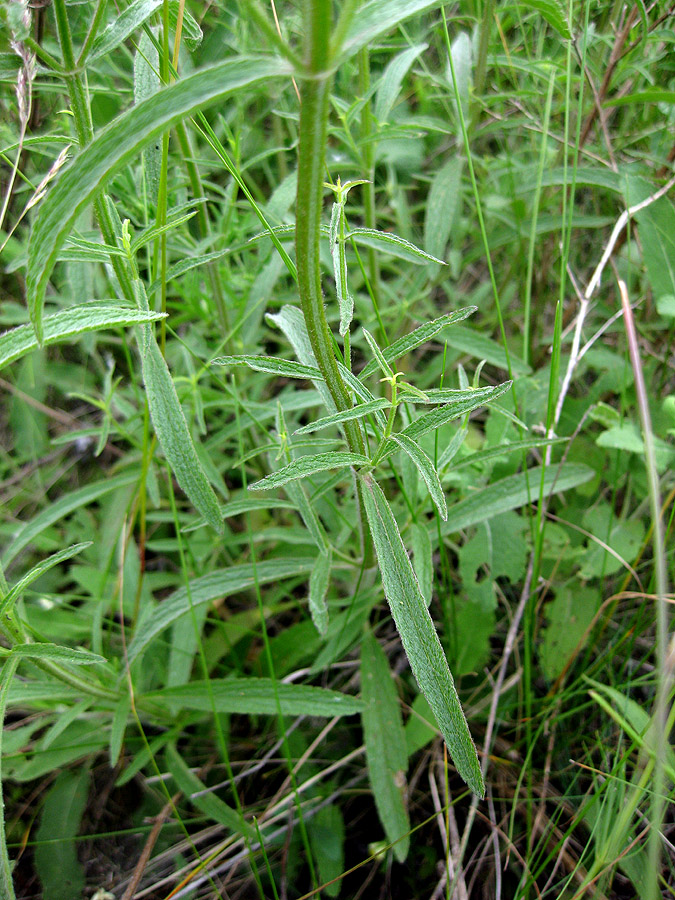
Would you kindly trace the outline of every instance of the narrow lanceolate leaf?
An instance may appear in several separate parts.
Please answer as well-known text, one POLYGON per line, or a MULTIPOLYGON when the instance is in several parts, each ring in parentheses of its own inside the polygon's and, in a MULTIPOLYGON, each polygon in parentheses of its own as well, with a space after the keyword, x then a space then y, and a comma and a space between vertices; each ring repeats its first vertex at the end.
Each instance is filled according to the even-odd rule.
POLYGON ((342 46, 337 51, 340 58, 346 59, 358 52, 361 48, 372 43, 380 36, 395 29, 399 23, 411 17, 424 11, 441 5, 441 0, 370 0, 357 10, 353 17, 342 46))
POLYGON ((324 635, 327 629, 329 619, 326 598, 330 580, 332 561, 332 553, 329 546, 326 552, 320 553, 310 577, 309 592, 309 608, 312 620, 319 634, 324 635))
POLYGON ((383 493, 368 473, 362 477, 364 503, 382 577, 385 595, 413 673, 422 692, 431 706, 458 773, 475 793, 482 797, 484 793, 484 784, 476 752, 441 644, 422 595, 392 512, 383 493))
POLYGON ((254 83, 289 74, 290 65, 278 59, 263 57, 231 59, 190 75, 159 91, 153 96, 129 109, 106 128, 63 170, 42 204, 32 229, 28 251, 26 283, 29 310, 38 340, 43 340, 42 313, 46 286, 55 261, 66 238, 79 214, 95 196, 108 179, 130 162, 144 146, 188 115, 224 98, 234 91, 254 83))
POLYGON ((269 357, 245 355, 231 356, 219 357, 212 360, 211 364, 231 367, 238 366, 245 366, 253 370, 282 377, 316 380, 323 380, 320 370, 316 367, 306 365, 293 361, 269 357))
MULTIPOLYGON (((89 305, 74 307, 60 311, 45 318, 43 325, 43 344, 52 344, 78 337, 81 334, 101 329, 120 327, 153 321, 164 318, 165 314, 111 305, 89 305)), ((32 325, 20 325, 0 335, 0 368, 12 362, 39 346, 32 325)))
POLYGON ((418 44, 401 52, 388 63, 384 71, 376 92, 374 110, 375 118, 380 122, 386 122, 390 112, 400 92, 403 79, 416 58, 427 48, 427 44, 418 44))
POLYGON ((5 597, 0 600, 0 615, 4 614, 22 594, 28 586, 50 569, 64 561, 71 558, 90 546, 93 542, 83 542, 71 546, 52 555, 35 566, 18 582, 9 590, 5 597))
POLYGON ((379 817, 397 860, 402 863, 408 855, 410 826, 405 799, 406 776, 408 757, 399 701, 386 656, 371 634, 367 634, 363 639, 361 647, 361 678, 362 696, 365 706, 361 716, 363 728, 369 778, 379 817))
POLYGON ((144 348, 142 355, 142 369, 150 415, 158 440, 168 462, 180 486, 198 511, 217 532, 222 533, 223 523, 217 499, 198 458, 170 373, 153 334, 148 326, 145 331, 144 348))
POLYGON ((185 797, 198 809, 214 821, 237 833, 244 833, 250 840, 255 840, 255 832, 244 820, 242 816, 238 811, 227 804, 206 787, 186 764, 178 752, 174 743, 169 743, 165 752, 165 757, 168 770, 185 797))
POLYGON ((422 264, 432 262, 442 265, 447 265, 444 261, 437 258, 426 252, 412 243, 394 234, 366 228, 357 228, 351 230, 345 238, 352 238, 359 243, 384 251, 414 263, 422 264))
MULTIPOLYGON (((423 324, 408 334, 395 341, 381 352, 389 364, 430 340, 443 329, 465 319, 476 311, 478 307, 470 306, 445 315, 423 324)), ((359 374, 359 378, 364 378, 376 371, 377 365, 376 360, 371 360, 359 374)))
POLYGON ((438 475, 432 461, 416 442, 405 434, 391 434, 392 440, 399 445, 414 463, 426 484, 433 501, 437 508, 441 518, 445 521, 448 515, 446 501, 438 475))
MULTIPOLYGON (((15 896, 12 869, 7 851, 7 847, 4 814, 4 802, 0 798, 0 895, 7 900, 15 900, 15 896)), ((20 660, 15 658, 4 663, 0 672, 0 781, 4 784, 4 773, 2 769, 2 761, 4 757, 3 737, 5 734, 4 721, 10 686, 15 680, 14 676, 20 660)))
POLYGON ((413 421, 402 433, 416 440, 424 434, 435 430, 446 423, 488 403, 505 393, 511 386, 511 381, 494 387, 480 388, 464 392, 462 397, 437 408, 430 412, 426 413, 413 421))
POLYGON ((433 572, 432 546, 427 527, 418 523, 413 523, 411 527, 411 545, 413 557, 413 566, 426 606, 430 607, 432 596, 433 572))
POLYGON ((249 485, 249 490, 267 490, 277 488, 291 481, 316 474, 327 470, 350 466, 365 466, 370 464, 369 458, 359 454, 344 452, 335 452, 302 457, 285 466, 276 472, 253 484, 249 485))
MULTIPOLYGON (((182 616, 190 617, 191 609, 218 599, 222 600, 233 594, 251 589, 256 586, 298 577, 304 578, 314 569, 315 557, 289 557, 262 561, 255 566, 249 563, 240 564, 217 570, 191 581, 189 590, 181 588, 162 601, 160 605, 142 615, 128 650, 130 664, 145 649, 156 636, 182 616)), ((189 618, 186 627, 193 627, 189 618)))
POLYGON ((392 368, 391 368, 374 338, 365 327, 362 330, 368 344, 374 356, 374 361, 381 370, 385 377, 392 378, 394 374, 392 368))
POLYGON ((342 411, 329 416, 323 417, 313 422, 296 430, 293 434, 301 434, 314 432, 350 420, 364 417, 381 410, 387 409, 391 406, 391 402, 386 398, 378 398, 357 405, 348 410, 342 411))
POLYGON ((89 58, 90 62, 100 57, 111 51, 125 40, 145 22, 162 4, 162 0, 135 0, 119 14, 115 16, 112 22, 95 40, 89 58))
POLYGON ((10 652, 11 656, 15 657, 65 662, 78 665, 88 665, 106 663, 105 658, 85 650, 71 648, 51 643, 30 643, 26 644, 15 645, 10 652))
POLYGON ((278 715, 277 697, 282 714, 330 717, 360 713, 364 705, 360 699, 336 691, 305 685, 279 683, 267 678, 230 678, 226 679, 212 679, 209 686, 206 682, 200 681, 158 691, 145 695, 168 705, 174 712, 184 708, 209 712, 215 711, 224 713, 278 715))

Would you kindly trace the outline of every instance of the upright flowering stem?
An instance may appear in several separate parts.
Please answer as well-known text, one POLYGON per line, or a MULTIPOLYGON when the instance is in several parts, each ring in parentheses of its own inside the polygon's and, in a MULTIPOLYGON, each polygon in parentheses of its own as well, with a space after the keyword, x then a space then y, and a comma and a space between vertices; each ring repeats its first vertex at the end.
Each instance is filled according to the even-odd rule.
MULTIPOLYGON (((300 93, 301 106, 298 157, 298 180, 296 210, 296 252, 298 284, 302 308, 310 341, 319 367, 338 412, 352 407, 350 395, 339 371, 334 351, 333 338, 326 319, 321 284, 319 241, 323 207, 323 189, 330 88, 332 83, 332 57, 330 39, 333 27, 332 16, 332 0, 304 0, 304 54, 300 93)), ((350 451, 365 455, 366 449, 360 424, 355 420, 343 423, 350 451)), ((370 543, 366 536, 366 528, 361 529, 366 556, 370 558, 370 543)), ((366 521, 361 503, 361 524, 366 521)))

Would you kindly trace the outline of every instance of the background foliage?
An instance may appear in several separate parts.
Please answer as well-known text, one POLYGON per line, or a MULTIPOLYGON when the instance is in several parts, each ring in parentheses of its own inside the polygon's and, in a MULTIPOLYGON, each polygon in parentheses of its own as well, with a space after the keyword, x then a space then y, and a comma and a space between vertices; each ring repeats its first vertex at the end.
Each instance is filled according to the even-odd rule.
POLYGON ((30 10, 17 0, 3 0, 2 113, 0 497, 4 833, 1 884, 7 897, 306 897, 661 897, 675 890, 673 838, 668 579, 672 582, 675 273, 673 8, 667 3, 464 2, 453 6, 410 0, 264 6, 137 0, 125 7, 59 1, 30 10), (305 317, 318 265, 329 330, 305 317), (443 658, 450 666, 478 754, 474 752, 443 658), (336 399, 331 366, 344 388, 344 409, 336 399))

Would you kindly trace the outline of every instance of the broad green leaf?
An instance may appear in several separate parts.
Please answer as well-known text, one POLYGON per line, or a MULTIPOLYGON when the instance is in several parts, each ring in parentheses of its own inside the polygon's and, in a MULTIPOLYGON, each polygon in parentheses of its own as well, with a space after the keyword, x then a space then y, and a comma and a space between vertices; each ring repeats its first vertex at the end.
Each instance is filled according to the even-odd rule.
POLYGON ((361 48, 372 44, 381 36, 394 30, 398 24, 413 16, 441 5, 439 0, 370 0, 357 10, 353 17, 342 46, 337 50, 340 58, 346 59, 357 53, 361 48))
POLYGON ((319 875, 319 880, 322 885, 322 893, 329 897, 338 897, 341 887, 341 877, 345 870, 344 856, 345 824, 341 810, 338 805, 332 803, 318 809, 316 813, 308 820, 307 824, 312 850, 316 859, 319 875))
POLYGON ((566 6, 563 0, 519 0, 521 5, 538 11, 555 30, 565 39, 570 39, 572 35, 568 24, 566 6))
POLYGON ((113 491, 125 488, 137 482, 139 477, 137 472, 119 475, 99 481, 65 495, 49 505, 32 519, 24 524, 19 530, 3 555, 2 563, 5 568, 17 555, 39 535, 50 526, 75 510, 92 502, 113 491))
POLYGON ((391 407, 391 402, 385 398, 376 398, 376 399, 359 404, 349 409, 319 419, 314 422, 295 430, 294 434, 302 434, 314 432, 350 420, 364 417, 378 411, 391 407))
POLYGON ((85 884, 84 871, 78 859, 76 841, 88 798, 90 775, 88 768, 82 768, 78 771, 65 771, 60 773, 47 792, 42 807, 40 823, 35 835, 34 861, 35 869, 43 889, 43 896, 52 900, 72 900, 83 895, 85 884))
POLYGON ((255 832, 237 811, 215 795, 215 791, 210 791, 202 781, 191 770, 186 764, 176 748, 175 743, 171 742, 167 746, 165 752, 165 758, 168 770, 179 788, 190 803, 215 822, 238 834, 243 834, 251 840, 255 840, 255 832))
POLYGON ((87 60, 92 61, 108 53, 133 34, 162 4, 162 0, 135 0, 129 6, 120 13, 115 15, 112 22, 108 26, 95 40, 87 60))
POLYGON ((9 610, 16 599, 21 596, 27 587, 50 569, 64 561, 71 558, 93 544, 89 541, 73 545, 43 560, 35 566, 18 582, 10 589, 5 597, 0 599, 0 616, 9 610))
POLYGON ((150 415, 159 443, 178 483, 195 507, 216 532, 223 533, 223 524, 217 499, 199 460, 173 381, 150 326, 145 326, 141 366, 150 415))
MULTIPOLYGON (((144 31, 140 37, 134 59, 134 102, 139 103, 157 93, 161 86, 159 56, 158 50, 148 34, 144 31)), ((159 189, 162 150, 158 140, 154 144, 144 149, 142 155, 149 198, 152 203, 156 203, 159 189)))
POLYGON ((106 663, 105 659, 97 654, 81 649, 73 649, 52 643, 29 643, 27 644, 18 644, 12 647, 10 654, 14 657, 47 660, 54 660, 79 665, 88 665, 106 663))
POLYGON ((375 97, 374 114, 377 120, 382 123, 386 121, 400 92, 403 79, 414 61, 427 48, 427 44, 418 44, 403 51, 393 58, 387 65, 383 73, 377 88, 375 97))
POLYGON ((391 510, 382 491, 370 475, 361 476, 364 503, 382 577, 385 595, 411 667, 420 689, 429 701, 458 772, 473 791, 480 796, 484 796, 484 784, 476 752, 445 656, 391 510))
POLYGON ((373 229, 363 228, 354 228, 347 234, 345 238, 353 238, 356 242, 375 249, 385 251, 390 254, 414 263, 421 264, 432 262, 442 265, 447 265, 444 261, 437 258, 426 252, 407 240, 389 232, 381 232, 373 229))
POLYGON ((249 490, 269 490, 282 486, 290 481, 309 476, 328 470, 351 466, 366 466, 370 464, 370 460, 363 455, 347 452, 335 452, 301 457, 261 480, 249 486, 249 490))
POLYGON ((401 864, 408 855, 410 824, 405 800, 408 757, 399 701, 387 658, 372 634, 368 633, 364 636, 361 646, 361 686, 364 709, 361 715, 369 778, 378 814, 388 840, 393 846, 394 855, 401 864))
POLYGON ((390 435, 391 439, 402 448, 414 463, 425 483, 442 519, 447 521, 447 506, 443 490, 437 473, 432 461, 416 442, 404 433, 390 435))
POLYGON ((328 627, 329 618, 326 597, 330 582, 332 562, 332 553, 329 547, 326 552, 319 553, 310 577, 308 602, 312 620, 319 634, 324 635, 328 627))
MULTIPOLYGON (((52 344, 75 338, 85 333, 106 328, 113 328, 149 322, 164 318, 165 314, 145 311, 117 306, 89 304, 85 306, 72 307, 48 316, 44 319, 43 344, 52 344)), ((0 368, 12 362, 39 346, 32 326, 27 324, 11 329, 0 336, 0 368)))
POLYGON ((314 380, 322 380, 322 375, 317 367, 305 365, 297 362, 270 357, 241 355, 220 357, 211 360, 211 364, 231 367, 238 366, 245 366, 253 370, 282 377, 287 377, 314 380))
POLYGON ((542 670, 546 679, 551 682, 561 674, 578 648, 583 649, 589 628, 601 602, 598 590, 575 583, 573 588, 562 585, 555 588, 555 597, 544 606, 547 624, 543 631, 543 638, 538 646, 542 670))
POLYGON ((262 58, 235 58, 196 72, 168 86, 124 113, 94 138, 62 172, 42 203, 31 231, 26 278, 28 305, 38 340, 43 340, 42 312, 45 290, 52 268, 64 241, 78 216, 109 179, 134 158, 140 149, 187 116, 206 106, 225 99, 230 93, 251 84, 290 74, 290 67, 280 59, 262 58))
POLYGON ((211 712, 214 705, 217 712, 251 715, 277 715, 280 706, 282 714, 296 716, 304 715, 326 717, 357 714, 363 709, 363 702, 359 699, 336 691, 305 685, 279 683, 267 678, 229 678, 225 679, 211 679, 210 686, 201 681, 149 693, 145 696, 166 705, 175 713, 183 709, 211 712))
MULTIPOLYGON (((474 306, 470 306, 442 316, 434 320, 424 323, 410 333, 395 341, 381 352, 389 364, 430 340, 444 328, 463 320, 478 309, 474 306)), ((360 379, 366 378, 378 368, 376 360, 370 360, 359 374, 360 379)))
MULTIPOLYGON (((509 510, 517 509, 527 504, 538 500, 542 473, 541 467, 532 467, 525 472, 507 477, 475 492, 463 500, 451 506, 447 520, 441 527, 441 535, 448 535, 480 523, 509 510)), ((587 466, 580 464, 566 463, 561 466, 551 466, 546 469, 543 486, 543 496, 546 497, 553 493, 561 493, 583 484, 595 476, 595 472, 587 466)), ((435 527, 430 532, 433 538, 435 527)))
POLYGON ((448 161, 435 175, 432 181, 426 205, 424 230, 426 251, 434 257, 444 256, 446 246, 460 210, 463 156, 456 156, 448 161))
POLYGON ((215 571, 191 581, 189 596, 186 588, 181 588, 163 601, 157 608, 149 609, 142 615, 128 650, 130 664, 149 644, 153 638, 183 615, 189 617, 191 604, 195 607, 236 593, 254 588, 256 584, 261 585, 309 574, 314 566, 315 558, 291 558, 268 559, 254 565, 247 563, 235 565, 215 571))
POLYGON ((433 569, 432 546, 427 529, 421 524, 413 523, 411 527, 411 534, 412 560, 415 574, 427 607, 431 605, 433 578, 433 569))

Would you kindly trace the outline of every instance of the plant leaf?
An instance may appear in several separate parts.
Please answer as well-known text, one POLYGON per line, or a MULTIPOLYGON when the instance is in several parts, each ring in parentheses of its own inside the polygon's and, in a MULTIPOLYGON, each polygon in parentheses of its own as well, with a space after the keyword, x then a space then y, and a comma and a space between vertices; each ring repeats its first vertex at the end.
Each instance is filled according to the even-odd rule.
POLYGON ((310 577, 308 602, 312 620, 319 634, 325 635, 329 621, 328 610, 326 602, 326 596, 330 583, 332 560, 332 553, 329 546, 327 551, 319 553, 310 577))
MULTIPOLYGON (((487 520, 506 511, 519 508, 538 499, 542 472, 541 467, 533 467, 522 473, 515 474, 493 483, 451 506, 447 520, 441 527, 441 535, 451 534, 487 520)), ((594 470, 582 464, 565 463, 561 466, 551 466, 546 469, 543 482, 543 496, 546 497, 553 493, 562 492, 578 486, 593 478, 595 474, 594 470)), ((430 533, 434 539, 435 527, 430 533)))
POLYGON ((106 658, 82 649, 75 649, 51 643, 29 643, 15 645, 10 652, 12 656, 23 658, 55 660, 78 665, 88 665, 106 663, 106 658))
MULTIPOLYGON (((108 305, 90 305, 73 307, 58 312, 45 318, 43 333, 43 344, 53 344, 73 338, 85 333, 101 329, 118 327, 154 321, 166 317, 166 314, 108 305)), ((12 329, 0 335, 0 368, 12 362, 39 346, 32 325, 26 324, 12 329)))
POLYGON ((254 829, 245 822, 242 815, 218 797, 213 791, 209 791, 205 784, 190 770, 179 753, 174 743, 170 741, 165 750, 165 757, 168 770, 179 788, 190 803, 214 821, 224 826, 236 834, 243 834, 249 839, 254 841, 256 837, 254 829))
POLYGON ((428 44, 422 43, 406 49, 393 58, 387 65, 383 73, 376 91, 374 110, 374 115, 379 122, 385 122, 400 92, 403 79, 416 58, 427 48, 428 44))
POLYGON ((369 778, 379 817, 388 840, 393 846, 394 855, 400 863, 404 862, 408 854, 410 824, 405 801, 405 789, 408 758, 399 700, 395 687, 387 658, 372 634, 364 635, 361 646, 361 680, 362 696, 365 706, 361 715, 369 778))
POLYGON ((443 256, 460 207, 462 178, 463 156, 457 156, 452 158, 437 172, 432 181, 426 205, 424 230, 426 251, 436 257, 443 256))
POLYGON ((214 571, 191 581, 189 595, 186 588, 181 588, 164 600, 159 607, 146 610, 139 620, 134 636, 129 646, 128 655, 130 664, 147 647, 154 637, 184 615, 189 624, 191 608, 255 587, 256 583, 260 585, 309 574, 315 565, 315 558, 290 558, 265 560, 254 565, 245 563, 214 571))
MULTIPOLYGON (((444 328, 463 320, 478 309, 474 306, 470 306, 445 315, 421 325, 406 335, 394 342, 382 351, 385 360, 390 363, 403 356, 417 347, 429 341, 444 328)), ((378 366, 376 360, 370 360, 359 374, 359 379, 363 379, 375 372, 378 366)))
POLYGON ((445 521, 448 515, 445 497, 438 475, 432 461, 416 442, 404 433, 390 435, 391 439, 401 447, 414 463, 426 484, 433 501, 437 508, 441 518, 445 521))
POLYGON ((570 28, 568 24, 566 7, 562 0, 520 0, 520 3, 524 6, 535 10, 540 13, 553 28, 565 39, 570 39, 572 36, 570 28))
POLYGON ((40 534, 51 525, 71 512, 96 500, 112 491, 130 486, 138 481, 138 472, 133 472, 115 476, 99 481, 64 496, 53 502, 24 525, 18 532, 3 555, 2 563, 5 568, 18 554, 40 534))
POLYGON ((323 380, 320 370, 316 367, 302 364, 297 362, 271 357, 244 355, 228 356, 215 358, 211 361, 211 365, 236 366, 245 366, 253 370, 284 377, 314 380, 323 380))
POLYGON ((371 44, 380 36, 394 30, 399 23, 411 17, 424 11, 442 5, 438 0, 370 0, 357 10, 353 17, 342 46, 338 51, 339 58, 346 59, 352 56, 365 46, 371 44))
POLYGON ((112 50, 133 34, 162 4, 162 0, 135 0, 128 7, 115 16, 113 20, 101 34, 95 39, 88 57, 88 61, 92 61, 103 56, 112 50))
POLYGON ((208 105, 223 99, 239 88, 290 73, 288 64, 278 59, 262 58, 236 58, 196 72, 166 87, 124 113, 94 138, 62 172, 42 203, 31 231, 28 253, 26 281, 28 305, 38 341, 43 339, 42 312, 47 282, 57 256, 78 215, 100 190, 107 180, 132 160, 140 149, 185 117, 208 105))
POLYGON ((203 469, 193 443, 173 381, 150 326, 145 326, 142 359, 142 371, 150 415, 159 443, 180 486, 196 508, 217 533, 223 533, 223 523, 217 498, 203 469))
POLYGON ((53 900, 70 900, 83 894, 85 883, 84 871, 78 859, 75 839, 79 832, 88 797, 90 773, 88 768, 83 767, 78 771, 64 771, 59 774, 45 796, 39 827, 36 831, 36 845, 34 853, 35 868, 45 896, 53 900))
POLYGON ((210 690, 205 682, 200 681, 149 693, 144 696, 168 705, 174 713, 184 708, 211 713, 214 705, 217 712, 245 714, 278 715, 277 697, 283 715, 305 715, 327 717, 357 714, 363 709, 363 703, 360 699, 335 691, 312 686, 274 682, 266 678, 229 678, 225 679, 211 679, 210 690))
POLYGON ((249 486, 248 490, 269 490, 282 486, 290 481, 316 474, 327 470, 350 466, 366 466, 370 464, 370 460, 363 455, 347 452, 334 452, 301 457, 259 481, 249 486))
POLYGON ((21 596, 25 589, 47 571, 62 562, 73 557, 93 544, 89 541, 76 544, 54 554, 34 566, 20 581, 16 583, 0 601, 0 616, 9 610, 16 599, 21 596))
POLYGON ((391 407, 391 402, 386 398, 377 398, 372 400, 359 404, 349 409, 319 419, 314 422, 295 430, 294 434, 303 434, 317 431, 350 420, 364 417, 373 413, 391 407))
POLYGON ((420 689, 429 702, 459 774, 474 792, 482 797, 485 789, 476 752, 445 656, 404 546, 394 517, 383 493, 368 473, 361 477, 365 507, 382 577, 385 595, 411 667, 420 689))
POLYGON ((400 236, 387 232, 382 232, 374 229, 362 228, 354 228, 346 235, 347 239, 352 238, 366 246, 386 251, 393 255, 414 263, 421 264, 432 262, 442 265, 447 265, 443 260, 438 259, 400 236))

